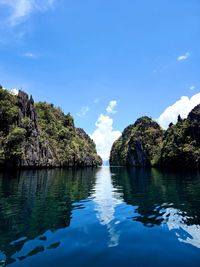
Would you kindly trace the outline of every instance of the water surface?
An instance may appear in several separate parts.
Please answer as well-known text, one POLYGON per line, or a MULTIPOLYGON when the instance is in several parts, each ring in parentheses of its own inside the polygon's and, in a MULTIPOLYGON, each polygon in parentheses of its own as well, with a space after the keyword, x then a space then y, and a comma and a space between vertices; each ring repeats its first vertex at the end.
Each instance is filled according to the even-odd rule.
POLYGON ((199 173, 175 172, 162 172, 155 169, 144 169, 106 168, 92 169, 88 168, 83 170, 65 170, 65 169, 25 171, 10 173, 0 173, 0 264, 12 267, 41 267, 58 266, 81 267, 123 266, 150 267, 164 266, 200 267, 200 177, 199 173))

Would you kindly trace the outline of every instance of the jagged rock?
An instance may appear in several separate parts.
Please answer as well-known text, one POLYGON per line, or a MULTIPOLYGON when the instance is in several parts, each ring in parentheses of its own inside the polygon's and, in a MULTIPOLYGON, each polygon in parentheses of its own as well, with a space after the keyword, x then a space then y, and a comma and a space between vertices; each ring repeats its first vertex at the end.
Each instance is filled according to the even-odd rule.
POLYGON ((189 113, 188 118, 190 121, 195 121, 200 122, 200 105, 198 105, 189 113))
POLYGON ((171 123, 166 131, 163 131, 158 124, 147 117, 143 117, 137 120, 135 124, 131 125, 125 129, 121 137, 114 143, 111 151, 110 160, 110 165, 141 166, 151 166, 177 168, 194 168, 192 169, 200 168, 200 105, 197 105, 189 114, 187 119, 183 119, 179 116, 175 125, 171 123))
POLYGON ((148 117, 143 117, 139 119, 133 124, 127 127, 122 134, 122 136, 114 143, 111 151, 110 160, 110 165, 134 166, 150 166, 155 163, 158 154, 160 150, 160 145, 163 135, 163 131, 157 123, 148 117))
POLYGON ((75 128, 73 118, 69 112, 66 116, 59 108, 55 108, 52 104, 42 103, 35 104, 32 96, 30 97, 24 92, 20 90, 17 96, 13 96, 6 90, 0 87, 0 167, 45 167, 88 166, 97 166, 102 164, 101 158, 97 155, 95 145, 88 135, 81 129, 75 128))
POLYGON ((178 124, 174 125, 167 129, 163 138, 163 142, 160 157, 158 164, 160 166, 178 168, 200 168, 200 105, 197 105, 188 115, 187 119, 178 120, 178 124))

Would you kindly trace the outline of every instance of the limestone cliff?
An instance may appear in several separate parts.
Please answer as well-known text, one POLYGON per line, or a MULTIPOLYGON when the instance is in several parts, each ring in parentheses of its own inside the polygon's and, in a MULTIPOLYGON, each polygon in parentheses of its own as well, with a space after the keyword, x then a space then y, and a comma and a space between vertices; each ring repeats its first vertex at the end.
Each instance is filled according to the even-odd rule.
POLYGON ((122 134, 122 136, 114 143, 111 151, 110 160, 110 164, 120 166, 118 165, 125 166, 150 166, 157 161, 157 156, 160 152, 161 147, 160 146, 163 134, 163 131, 159 125, 149 117, 143 117, 138 119, 134 124, 127 127, 122 134))
POLYGON ((110 157, 110 164, 120 166, 149 166, 177 168, 194 168, 192 169, 200 168, 200 105, 197 105, 189 114, 186 119, 181 119, 180 114, 175 125, 171 123, 166 131, 162 130, 158 124, 147 117, 143 117, 137 120, 135 124, 131 125, 125 129, 122 135, 113 145, 110 157))
POLYGON ((173 125, 172 123, 165 133, 163 137, 163 142, 160 157, 158 164, 161 166, 180 168, 180 167, 185 168, 200 168, 200 104, 191 111, 186 119, 183 119, 179 116, 177 124, 173 125))
POLYGON ((46 102, 34 103, 32 96, 30 97, 22 91, 19 91, 17 96, 13 95, 8 91, 0 87, 0 167, 44 167, 87 166, 97 166, 102 164, 102 161, 96 152, 95 144, 85 132, 81 129, 75 128, 72 116, 69 114, 65 115, 60 108, 56 108, 51 104, 47 104, 46 102))

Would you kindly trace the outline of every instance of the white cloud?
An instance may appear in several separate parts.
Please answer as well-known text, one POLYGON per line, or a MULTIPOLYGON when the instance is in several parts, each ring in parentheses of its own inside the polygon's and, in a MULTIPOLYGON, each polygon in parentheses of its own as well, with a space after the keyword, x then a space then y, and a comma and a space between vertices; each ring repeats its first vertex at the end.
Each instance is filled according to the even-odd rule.
POLYGON ((115 114, 116 112, 115 108, 117 105, 117 101, 113 100, 111 102, 110 100, 108 107, 106 109, 107 113, 110 114, 115 114))
POLYGON ((190 86, 189 89, 191 90, 195 90, 196 88, 196 86, 190 86))
POLYGON ((29 52, 27 52, 22 55, 25 57, 35 59, 37 58, 36 54, 29 52))
POLYGON ((87 106, 84 106, 80 108, 82 109, 77 113, 77 116, 81 117, 85 117, 89 111, 91 109, 87 106))
POLYGON ((108 113, 107 115, 101 114, 100 115, 96 123, 96 127, 95 131, 91 134, 91 138, 93 139, 96 144, 98 154, 99 154, 104 161, 106 161, 109 159, 110 153, 111 148, 115 140, 116 140, 121 136, 121 132, 113 129, 113 119, 108 115, 109 114, 113 114, 117 112, 116 111, 115 109, 117 105, 117 101, 113 100, 111 101, 110 101, 108 106, 106 109, 107 113, 108 113))
POLYGON ((21 19, 22 18, 26 16, 31 12, 32 8, 32 6, 31 1, 23 0, 0 0, 0 5, 4 5, 11 9, 11 13, 8 19, 9 23, 13 26, 19 23, 21 19))
POLYGON ((11 89, 10 92, 12 94, 17 96, 19 92, 19 90, 18 90, 14 88, 15 89, 11 89))
POLYGON ((177 61, 182 61, 186 60, 190 57, 190 53, 188 52, 187 51, 184 55, 180 55, 177 59, 177 61))
POLYGON ((171 122, 174 123, 176 123, 178 115, 179 115, 183 118, 186 118, 191 110, 197 105, 200 104, 200 93, 194 95, 190 98, 186 96, 182 96, 179 100, 172 105, 166 108, 164 112, 163 112, 157 120, 160 125, 161 125, 165 130, 171 122))
POLYGON ((94 141, 96 144, 98 154, 101 156, 104 161, 108 160, 110 155, 110 152, 113 142, 121 136, 121 133, 122 132, 113 130, 113 119, 111 118, 107 115, 100 114, 100 115, 95 125, 96 125, 96 129, 91 136, 91 137, 94 141))
POLYGON ((9 8, 10 10, 10 14, 7 20, 9 22, 10 26, 14 26, 19 24, 24 21, 24 19, 28 17, 32 12, 36 10, 40 11, 44 11, 49 8, 52 7, 55 1, 56 0, 0 0, 0 6, 5 6, 9 8))

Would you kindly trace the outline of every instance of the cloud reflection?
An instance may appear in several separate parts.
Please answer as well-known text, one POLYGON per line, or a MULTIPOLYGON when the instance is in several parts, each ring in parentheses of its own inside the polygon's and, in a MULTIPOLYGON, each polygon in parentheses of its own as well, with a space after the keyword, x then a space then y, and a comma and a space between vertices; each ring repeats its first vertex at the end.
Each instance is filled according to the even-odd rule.
POLYGON ((200 225, 194 225, 196 224, 190 225, 186 224, 186 221, 192 218, 188 217, 186 216, 188 215, 182 213, 181 211, 174 208, 167 208, 165 213, 166 214, 162 216, 166 219, 167 219, 167 225, 170 231, 175 231, 175 233, 179 241, 185 243, 190 244, 198 248, 200 248, 200 225))
POLYGON ((120 223, 115 216, 115 211, 117 206, 123 203, 123 197, 122 193, 119 192, 119 190, 114 188, 112 181, 112 175, 109 168, 107 167, 102 167, 96 175, 96 184, 94 188, 94 195, 93 193, 94 200, 96 207, 95 209, 97 213, 97 217, 100 223, 101 224, 107 227, 108 232, 109 236, 109 240, 108 247, 113 247, 118 246, 119 243, 120 231, 117 230, 117 225, 120 223))

